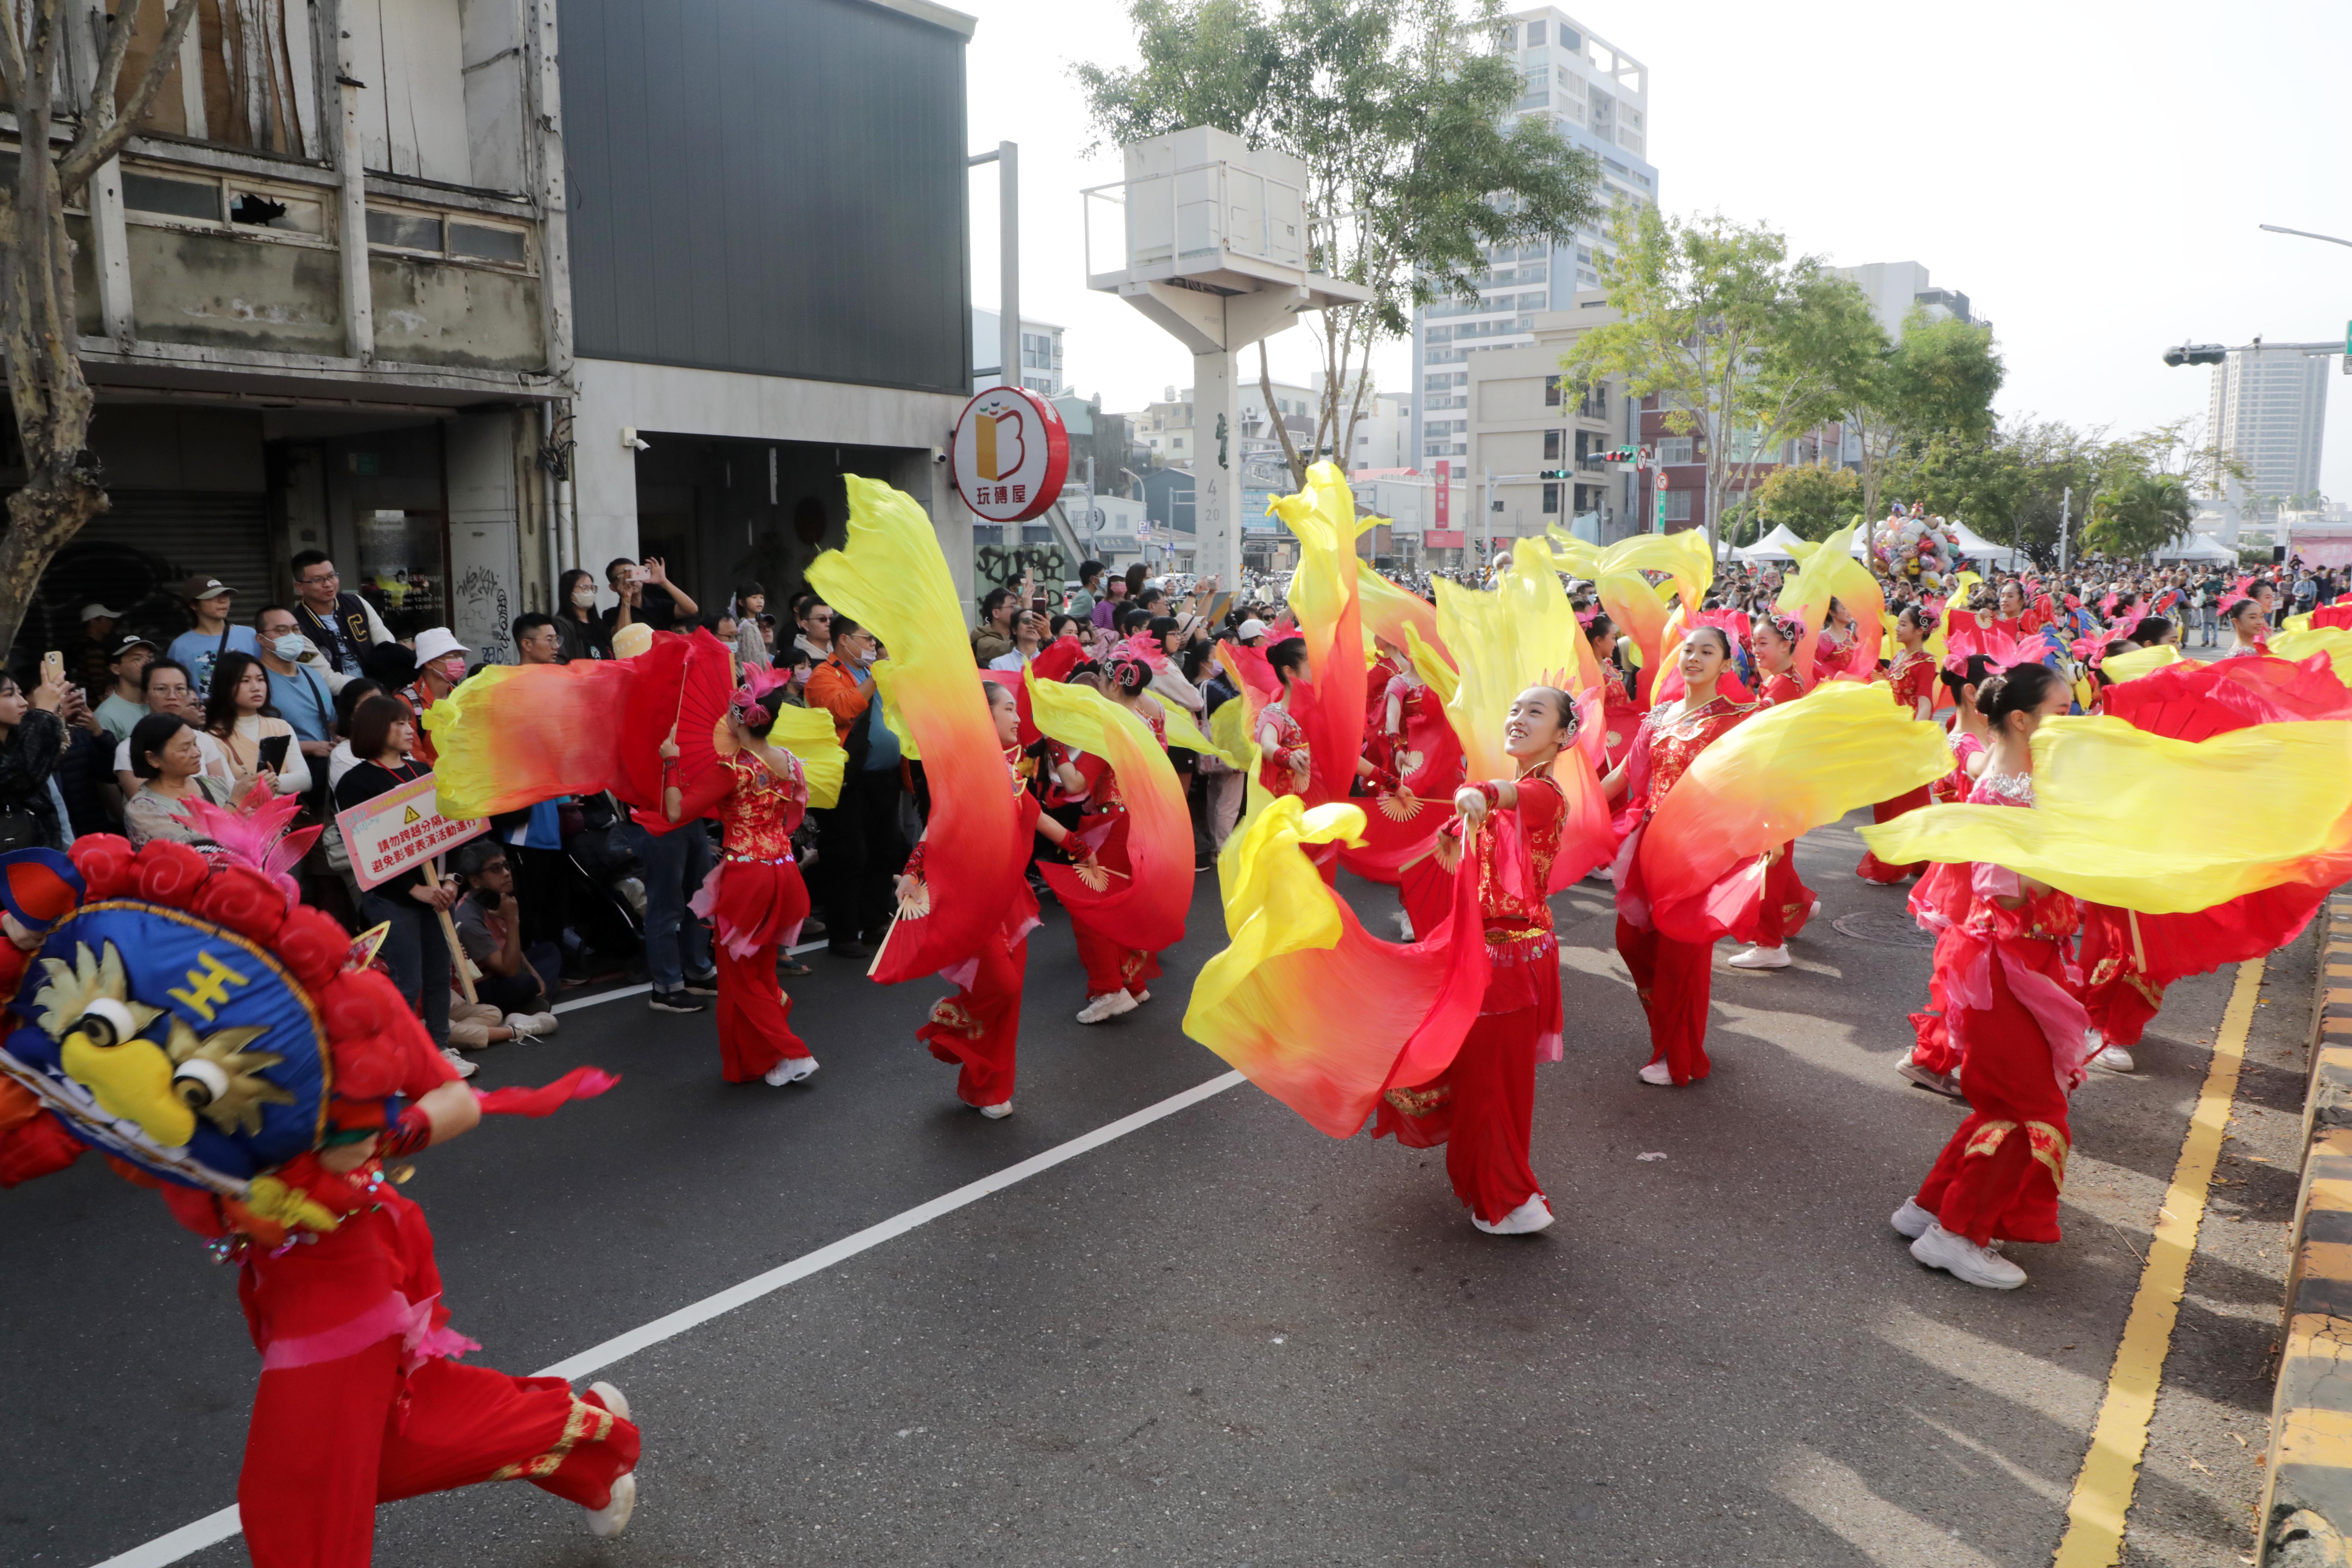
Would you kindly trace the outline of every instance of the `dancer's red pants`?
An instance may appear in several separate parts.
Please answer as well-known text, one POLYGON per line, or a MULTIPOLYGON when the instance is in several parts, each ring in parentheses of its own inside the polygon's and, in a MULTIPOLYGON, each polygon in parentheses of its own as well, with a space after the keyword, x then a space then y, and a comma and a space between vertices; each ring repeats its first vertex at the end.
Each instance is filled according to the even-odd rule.
MULTIPOLYGON (((2049 1039, 2032 1013, 2015 996, 1997 954, 1991 964, 1991 1005, 1985 1010, 1956 1009, 1949 1020, 1963 1047, 1958 1077, 1971 1112, 1951 1137, 1917 1194, 1916 1202, 1935 1215, 1945 1229, 1982 1246, 1992 1239, 2048 1243, 2060 1239, 2057 1202, 2070 1145, 2067 1097, 2057 1082, 2049 1039)), ((2054 942, 2026 942, 2010 947, 2053 979, 2062 979, 2064 964, 2054 942)))
POLYGON ((998 938, 984 943, 970 982, 952 997, 942 998, 932 1009, 930 1020, 917 1032, 938 1059, 961 1066, 956 1091, 962 1101, 980 1108, 1009 1101, 1013 1093, 1026 947, 1025 939, 1009 948, 998 938))
POLYGON ((1434 934, 1451 912, 1453 895, 1453 878, 1439 867, 1436 856, 1432 852, 1402 869, 1399 882, 1400 896, 1416 941, 1425 941, 1434 934))
POLYGON ((1948 1002, 1942 979, 1947 964, 1957 961, 1947 950, 1948 944, 1968 940, 1958 928, 1951 927, 1938 934, 1929 984, 1930 998, 1927 1009, 1908 1016, 1916 1037, 1910 1056, 1914 1063, 1936 1073, 1949 1074, 1958 1068, 1960 1055, 1953 1039, 1947 1017, 1948 1002))
POLYGON ((1654 1047, 1652 1061, 1665 1060, 1675 1084, 1707 1077, 1712 1066, 1703 1045, 1708 1018, 1713 944, 1675 941, 1652 930, 1637 928, 1620 916, 1616 928, 1616 944, 1629 969, 1649 1019, 1654 1047))
POLYGON ((717 1025, 722 1057, 722 1075, 728 1082, 756 1080, 787 1058, 808 1057, 811 1053, 789 1025, 790 999, 784 995, 777 980, 778 948, 771 942, 740 959, 732 956, 725 941, 713 942, 713 954, 718 974, 717 1025))
MULTIPOLYGON (((1884 885, 1892 884, 1909 875, 1925 872, 1927 862, 1892 865, 1882 861, 1867 848, 1856 868, 1856 874, 1863 879, 1884 885)), ((1913 810, 1930 805, 1929 790, 1927 785, 1893 799, 1874 805, 1873 810, 1874 823, 1883 824, 1913 810)))
POLYGON ((1071 921, 1076 947, 1087 975, 1087 988, 1089 997, 1144 990, 1162 973, 1155 955, 1146 951, 1124 947, 1106 937, 1074 911, 1071 921))
POLYGON ((1395 1136, 1402 1146, 1423 1149, 1445 1146, 1447 1173, 1458 1198, 1483 1222, 1496 1223, 1540 1191, 1528 1162, 1541 1009, 1532 1007, 1477 1016, 1446 1070, 1428 1083, 1382 1098, 1378 1106, 1374 1136, 1395 1136))
POLYGON ((1783 845, 1765 871, 1753 940, 1758 946, 1778 947, 1801 931, 1809 918, 1815 895, 1801 879, 1793 859, 1794 841, 1783 845))
POLYGON ((561 1378, 523 1378, 439 1359, 428 1360, 404 1379, 399 1340, 389 1339, 341 1360, 261 1373, 237 1491, 243 1529, 255 1568, 368 1568, 377 1504, 495 1479, 521 1479, 583 1508, 604 1508, 614 1479, 636 1467, 640 1443, 638 1428, 606 1411, 595 1395, 577 1399, 561 1378))

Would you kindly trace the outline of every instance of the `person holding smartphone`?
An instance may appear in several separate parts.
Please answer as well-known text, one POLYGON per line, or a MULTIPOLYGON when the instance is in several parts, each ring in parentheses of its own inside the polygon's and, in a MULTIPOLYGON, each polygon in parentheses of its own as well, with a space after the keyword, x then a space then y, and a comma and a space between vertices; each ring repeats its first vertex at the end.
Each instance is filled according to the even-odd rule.
POLYGON ((51 654, 42 662, 39 684, 28 693, 12 678, 0 673, 0 851, 36 847, 63 848, 65 842, 52 781, 67 742, 66 726, 59 714, 66 696, 62 655, 51 654))
POLYGON ((301 796, 309 792, 313 779, 308 760, 291 727, 270 704, 269 672, 259 658, 233 650, 221 656, 215 668, 212 689, 205 703, 204 729, 218 742, 227 755, 236 782, 267 773, 274 795, 301 796))

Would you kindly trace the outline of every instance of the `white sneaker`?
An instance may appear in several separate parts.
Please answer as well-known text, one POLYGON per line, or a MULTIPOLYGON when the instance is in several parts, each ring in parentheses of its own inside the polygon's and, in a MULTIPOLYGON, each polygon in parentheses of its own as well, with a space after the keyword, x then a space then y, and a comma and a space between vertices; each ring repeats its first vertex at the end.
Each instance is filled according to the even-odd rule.
POLYGON ((1076 1021, 1089 1026, 1135 1010, 1138 1002, 1126 989, 1114 993, 1093 996, 1076 1016, 1076 1021))
POLYGON ((609 1412, 624 1421, 633 1421, 631 1408, 625 1395, 612 1383, 601 1380, 591 1384, 589 1392, 595 1394, 609 1412))
POLYGON ((1916 1260, 1929 1267, 1944 1269, 1965 1282, 1990 1289, 2011 1289, 2022 1285, 2028 1278, 2022 1268, 1990 1247, 1978 1246, 1932 1222, 1909 1248, 1916 1260))
POLYGON ((1643 1082, 1657 1086, 1672 1086, 1673 1080, 1669 1065, 1663 1058, 1646 1064, 1639 1069, 1638 1076, 1643 1082))
POLYGON ((460 1079, 469 1079, 478 1071, 477 1064, 466 1058, 455 1047, 444 1047, 442 1053, 446 1059, 456 1071, 460 1079))
POLYGON ((1139 1005, 1149 1001, 1151 994, 1147 988, 1131 991, 1132 1000, 1139 1005))
POLYGON ((1480 1231, 1493 1235, 1525 1235, 1538 1232, 1551 1225, 1555 1217, 1542 1194, 1538 1193, 1532 1195, 1499 1221, 1491 1224, 1478 1218, 1473 1211, 1473 1225, 1480 1231))
POLYGON ((519 1013, 510 1013, 504 1017, 503 1023, 516 1039, 527 1039, 536 1037, 543 1032, 536 1016, 519 1013))
POLYGON ((588 1530, 593 1537, 607 1539, 617 1536, 625 1530, 632 1515, 636 1500, 636 1479, 632 1472, 622 1475, 613 1483, 608 1503, 604 1509, 588 1510, 588 1530))
POLYGON ((981 1115, 991 1120, 1001 1120, 1010 1116, 1013 1112, 1013 1102, 1008 1100, 992 1105, 983 1106, 976 1108, 981 1115))
POLYGON ((542 1011, 531 1016, 539 1037, 543 1037, 556 1032, 559 1023, 558 1016, 551 1011, 542 1011))
POLYGON ((1748 970, 1770 970, 1790 967, 1792 961, 1783 946, 1765 947, 1759 944, 1726 960, 1730 967, 1748 970))
POLYGON ((1416 940, 1413 927, 1409 913, 1400 909, 1394 914, 1393 918, 1398 928, 1402 941, 1411 942, 1416 940))
POLYGON ((807 1079, 818 1070, 818 1063, 813 1056, 799 1057, 788 1057, 763 1074, 763 1081, 772 1087, 782 1087, 807 1079))
POLYGON ((2108 1044, 2091 1058, 2091 1065, 2117 1073, 2127 1074, 2136 1071, 2136 1063, 2128 1050, 2119 1046, 2108 1044))
POLYGON ((1906 1197, 1905 1204, 1891 1216, 1890 1225, 1903 1237, 1916 1240, 1937 1224, 1935 1215, 1917 1204, 1915 1198, 1906 1197))

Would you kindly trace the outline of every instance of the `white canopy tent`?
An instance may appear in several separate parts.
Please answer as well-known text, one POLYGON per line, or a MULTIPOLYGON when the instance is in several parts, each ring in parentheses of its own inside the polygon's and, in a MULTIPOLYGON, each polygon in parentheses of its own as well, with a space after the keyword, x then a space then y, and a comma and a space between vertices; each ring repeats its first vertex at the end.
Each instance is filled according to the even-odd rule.
POLYGON ((2028 558, 2021 553, 1987 541, 1962 522, 1955 521, 1949 524, 1958 540, 1962 555, 1973 560, 1990 560, 2005 570, 2019 570, 2029 563, 2028 558))
POLYGON ((1776 527, 1755 544, 1736 550, 1732 553, 1739 560, 1751 563, 1761 562, 1793 562, 1798 556, 1789 546, 1807 542, 1783 524, 1776 527))
POLYGON ((2239 559, 2238 552, 2210 535, 2191 532, 2154 552, 2155 559, 2161 560, 2200 561, 2236 563, 2239 559))

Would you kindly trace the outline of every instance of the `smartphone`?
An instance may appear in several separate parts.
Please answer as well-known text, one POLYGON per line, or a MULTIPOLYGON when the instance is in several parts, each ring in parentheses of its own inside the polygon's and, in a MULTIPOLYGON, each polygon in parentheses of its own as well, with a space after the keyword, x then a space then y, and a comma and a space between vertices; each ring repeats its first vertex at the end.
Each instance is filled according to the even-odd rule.
POLYGON ((650 574, 648 569, 643 566, 635 566, 625 569, 628 579, 634 584, 643 585, 650 582, 650 574))
POLYGON ((274 773, 282 772, 293 740, 291 735, 265 736, 259 742, 258 753, 261 765, 274 773))
POLYGON ((64 656, 60 651, 51 650, 44 655, 42 661, 42 684, 60 686, 64 683, 64 656))

